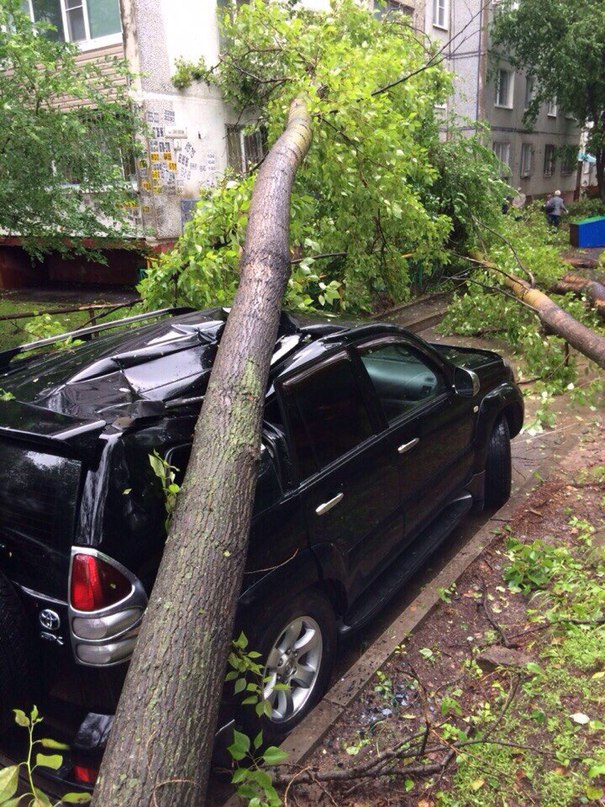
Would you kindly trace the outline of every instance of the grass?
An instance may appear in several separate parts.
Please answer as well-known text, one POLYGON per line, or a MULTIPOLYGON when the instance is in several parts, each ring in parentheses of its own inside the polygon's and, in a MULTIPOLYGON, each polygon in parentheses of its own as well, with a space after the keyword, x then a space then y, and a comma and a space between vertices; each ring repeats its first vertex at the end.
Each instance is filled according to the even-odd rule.
MULTIPOLYGON (((532 804, 559 807, 600 802, 605 796, 605 697, 602 690, 605 677, 605 626, 602 621, 605 608, 605 547, 592 541, 596 528, 585 520, 573 517, 567 522, 572 534, 566 547, 540 539, 528 544, 510 538, 507 544, 508 565, 504 570, 504 577, 510 587, 528 597, 528 619, 537 629, 532 644, 538 662, 529 664, 510 709, 503 706, 505 695, 499 688, 494 688, 494 699, 475 726, 479 734, 495 728, 494 736, 508 744, 476 744, 469 752, 457 755, 457 768, 449 789, 439 793, 438 807, 503 807, 514 804, 532 804), (532 612, 531 593, 544 592, 536 603, 549 604, 532 612)), ((595 496, 597 492, 579 488, 582 499, 595 496)))

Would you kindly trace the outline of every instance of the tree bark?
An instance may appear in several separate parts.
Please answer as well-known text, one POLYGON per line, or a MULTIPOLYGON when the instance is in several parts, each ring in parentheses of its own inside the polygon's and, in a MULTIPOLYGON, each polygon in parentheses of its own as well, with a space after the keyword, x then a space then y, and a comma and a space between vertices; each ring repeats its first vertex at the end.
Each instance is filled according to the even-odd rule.
POLYGON ((553 288, 554 293, 563 294, 571 292, 577 294, 585 294, 601 318, 605 320, 605 286, 601 283, 597 281, 571 274, 567 274, 557 282, 553 288))
POLYGON ((534 310, 544 325, 555 334, 565 339, 570 345, 605 369, 605 338, 586 327, 560 308, 544 293, 530 286, 524 281, 511 275, 504 275, 498 275, 515 296, 534 310))
POLYGON ((282 301, 290 271, 289 232, 289 205, 292 180, 311 143, 311 122, 303 101, 294 101, 291 107, 287 127, 264 161, 254 188, 242 261, 240 286, 226 325, 195 434, 191 458, 158 575, 117 712, 92 804, 97 807, 201 807, 204 803, 216 721, 245 561, 259 454, 264 394, 279 322, 282 301))

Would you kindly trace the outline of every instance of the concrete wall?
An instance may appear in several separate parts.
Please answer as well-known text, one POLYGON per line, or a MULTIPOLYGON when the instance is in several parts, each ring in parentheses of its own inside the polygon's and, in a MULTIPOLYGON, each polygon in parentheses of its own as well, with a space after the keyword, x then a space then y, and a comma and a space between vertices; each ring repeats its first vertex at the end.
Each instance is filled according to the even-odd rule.
POLYGON ((484 1, 480 0, 446 0, 444 26, 435 24, 433 0, 427 0, 425 5, 424 26, 425 33, 432 39, 437 41, 442 49, 446 68, 454 74, 454 85, 453 92, 447 103, 447 112, 456 114, 469 120, 468 128, 473 129, 473 122, 481 118, 482 56, 482 30, 484 1))

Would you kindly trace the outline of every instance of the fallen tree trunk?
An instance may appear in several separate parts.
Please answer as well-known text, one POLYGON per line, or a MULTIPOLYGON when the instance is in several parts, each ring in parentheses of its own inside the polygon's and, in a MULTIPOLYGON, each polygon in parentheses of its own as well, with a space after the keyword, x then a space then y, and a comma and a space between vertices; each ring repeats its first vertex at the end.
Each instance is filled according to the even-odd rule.
POLYGON ((605 337, 588 328, 559 307, 544 293, 534 288, 530 287, 528 283, 512 275, 503 273, 491 264, 483 263, 488 268, 498 271, 499 277, 518 299, 533 309, 543 323, 553 333, 565 339, 570 345, 605 369, 605 337))
POLYGON ((554 292, 560 294, 570 293, 585 294, 601 318, 605 320, 605 285, 597 281, 571 274, 567 274, 557 282, 553 288, 554 292))
POLYGON ((281 311, 281 305, 290 271, 289 234, 289 203, 293 178, 311 143, 311 125, 304 103, 293 102, 285 132, 270 151, 259 172, 252 199, 238 291, 224 331, 196 431, 188 471, 120 703, 92 803, 98 807, 196 807, 204 804, 214 733, 232 635, 235 611, 244 569, 259 454, 264 394, 281 311))

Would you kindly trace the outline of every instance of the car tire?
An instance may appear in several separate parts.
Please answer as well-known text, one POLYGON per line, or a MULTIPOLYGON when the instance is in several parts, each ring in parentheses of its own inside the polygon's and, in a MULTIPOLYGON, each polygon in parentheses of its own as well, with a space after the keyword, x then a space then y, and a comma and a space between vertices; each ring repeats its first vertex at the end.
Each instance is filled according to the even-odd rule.
POLYGON ((33 702, 35 674, 33 637, 31 633, 31 625, 27 619, 22 603, 10 582, 0 572, 0 732, 4 732, 14 724, 13 708, 28 712, 33 702))
POLYGON ((497 422, 490 437, 486 461, 485 496, 485 504, 489 507, 500 507, 510 498, 512 472, 510 438, 508 423, 505 417, 501 417, 497 422))
POLYGON ((247 733, 256 735, 262 728, 264 745, 280 743, 302 720, 321 699, 329 683, 334 660, 337 640, 334 610, 329 600, 319 591, 312 589, 304 592, 289 602, 274 606, 271 610, 276 615, 266 627, 249 637, 249 648, 261 654, 259 661, 264 669, 264 697, 272 706, 272 714, 258 719, 253 705, 242 705, 238 707, 236 720, 247 733), (274 683, 290 683, 290 688, 286 690, 273 690, 274 683))

